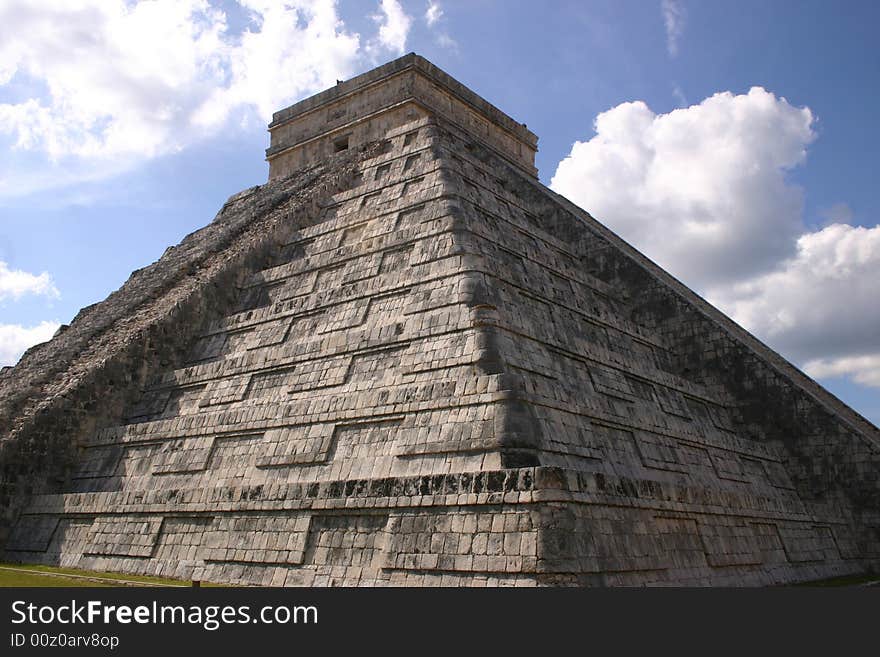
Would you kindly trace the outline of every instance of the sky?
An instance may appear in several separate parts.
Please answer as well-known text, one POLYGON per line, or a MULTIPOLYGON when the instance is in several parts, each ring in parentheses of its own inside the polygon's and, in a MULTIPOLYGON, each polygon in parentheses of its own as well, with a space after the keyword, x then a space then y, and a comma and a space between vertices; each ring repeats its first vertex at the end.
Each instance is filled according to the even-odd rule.
POLYGON ((876 424, 880 424, 880 203, 875 192, 880 132, 873 129, 880 100, 880 3, 746 0, 594 0, 531 2, 511 0, 40 0, 0 0, 0 365, 15 363, 27 346, 46 340, 83 307, 100 300, 190 232, 208 224, 231 193, 266 181, 267 124, 274 111, 409 51, 421 54, 539 135, 537 162, 541 181, 581 206, 876 424))

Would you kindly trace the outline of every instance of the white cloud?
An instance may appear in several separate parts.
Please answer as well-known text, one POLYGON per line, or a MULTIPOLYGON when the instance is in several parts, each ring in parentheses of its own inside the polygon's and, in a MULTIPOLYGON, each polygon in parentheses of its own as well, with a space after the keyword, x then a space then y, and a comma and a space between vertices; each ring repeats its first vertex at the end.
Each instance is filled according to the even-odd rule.
MULTIPOLYGON (((6 0, 0 4, 0 89, 9 91, 6 102, 0 103, 0 147, 10 150, 0 161, 0 198, 106 177, 149 158, 177 151, 228 126, 241 125, 250 116, 266 123, 274 111, 352 75, 366 55, 360 35, 349 31, 339 17, 334 0, 236 0, 250 20, 243 31, 230 29, 223 5, 207 0, 41 0, 6 0)), ((396 0, 382 0, 380 20, 371 55, 384 50, 403 52, 411 21, 396 0)))
POLYGON ((729 312, 742 324, 799 362, 819 360, 836 363, 847 361, 853 356, 880 355, 880 226, 869 228, 833 224, 815 232, 806 232, 797 239, 795 255, 779 263, 775 270, 738 284, 717 287, 709 292, 711 299, 729 312))
POLYGON ((368 44, 368 50, 374 54, 379 51, 384 50, 400 55, 406 51, 406 43, 412 20, 403 9, 398 0, 380 0, 379 7, 380 13, 372 16, 379 28, 377 37, 368 44))
POLYGON ((26 349, 34 345, 51 339, 60 325, 56 322, 44 321, 35 326, 27 327, 16 324, 0 324, 0 366, 12 365, 17 362, 26 349))
POLYGON ((431 27, 440 20, 443 15, 443 11, 440 5, 432 0, 429 0, 425 15, 425 20, 428 26, 431 27))
POLYGON ((17 300, 26 295, 36 295, 56 298, 60 296, 48 272, 43 272, 37 275, 21 270, 10 269, 6 262, 0 260, 0 301, 11 299, 17 300))
POLYGON ((813 138, 811 110, 797 108, 757 86, 742 96, 721 92, 691 107, 657 115, 642 101, 622 104, 597 116, 595 123, 596 135, 587 142, 574 142, 570 155, 560 163, 550 185, 610 224, 622 237, 646 251, 657 262, 699 288, 746 278, 771 269, 782 259, 794 254, 796 237, 802 232, 802 191, 786 183, 785 172, 804 160, 806 146, 813 138))
POLYGON ((2 83, 17 75, 46 84, 46 96, 0 105, 0 128, 15 135, 17 148, 43 150, 54 160, 67 155, 90 157, 136 153, 150 156, 179 147, 187 118, 212 86, 223 80, 220 68, 226 17, 202 0, 141 2, 130 6, 121 0, 95 0, 31 2, 24 0, 9 0, 0 11, 0 61, 4 61, 2 83))
POLYGON ((238 0, 251 12, 256 28, 246 30, 236 46, 228 48, 226 57, 228 82, 201 104, 193 117, 195 124, 210 126, 221 125, 231 111, 249 105, 255 107, 263 121, 268 121, 273 113, 296 99, 334 84, 337 79, 350 77, 359 55, 359 35, 347 33, 337 15, 334 2, 280 3, 269 0, 238 0))
POLYGON ((679 0, 662 0, 661 5, 667 41, 667 49, 670 56, 675 57, 678 53, 678 43, 684 31, 686 14, 684 8, 679 0))
POLYGON ((857 383, 874 387, 880 387, 880 355, 846 357, 835 359, 818 359, 806 362, 803 369, 814 378, 849 376, 857 383))
MULTIPOLYGON (((655 261, 694 288, 752 332, 815 376, 848 375, 863 384, 880 385, 880 226, 867 228, 835 223, 813 232, 803 224, 802 191, 786 179, 787 171, 805 161, 807 147, 814 138, 812 113, 757 87, 742 95, 721 92, 693 106, 657 115, 642 102, 624 103, 596 117, 595 136, 585 142, 576 142, 553 176, 550 186, 583 207, 655 261)), ((852 217, 837 206, 835 217, 852 217)))

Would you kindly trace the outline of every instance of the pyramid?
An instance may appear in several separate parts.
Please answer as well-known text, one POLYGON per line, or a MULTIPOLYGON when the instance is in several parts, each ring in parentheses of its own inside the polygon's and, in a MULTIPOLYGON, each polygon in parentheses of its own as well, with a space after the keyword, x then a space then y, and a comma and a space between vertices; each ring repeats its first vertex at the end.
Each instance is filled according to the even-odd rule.
POLYGON ((282 110, 270 123, 269 182, 231 196, 211 224, 190 235, 100 303, 84 309, 49 342, 36 346, 0 375, 0 544, 7 560, 242 584, 304 586, 768 585, 868 572, 880 564, 880 431, 586 213, 539 183, 534 163, 537 136, 421 57, 410 54, 282 110))

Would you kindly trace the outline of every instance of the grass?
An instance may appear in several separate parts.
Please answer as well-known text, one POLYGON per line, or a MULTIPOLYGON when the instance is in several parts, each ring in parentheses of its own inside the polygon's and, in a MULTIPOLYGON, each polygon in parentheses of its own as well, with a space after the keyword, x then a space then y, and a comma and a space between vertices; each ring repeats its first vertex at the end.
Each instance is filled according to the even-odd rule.
POLYGON ((878 575, 864 574, 853 574, 826 579, 799 583, 795 586, 818 587, 841 587, 870 585, 878 585, 880 578, 878 575))
POLYGON ((73 569, 42 565, 7 563, 0 563, 0 587, 102 587, 125 586, 189 586, 190 582, 182 580, 108 572, 73 569))
POLYGON ((75 579, 67 577, 42 575, 29 573, 15 572, 0 570, 0 587, 107 587, 112 586, 111 584, 84 579, 75 579))
MULTIPOLYGON (((83 570, 42 565, 7 563, 0 563, 0 587, 108 587, 131 586, 190 586, 190 581, 110 572, 83 570)), ((880 585, 880 575, 855 574, 826 579, 799 583, 794 586, 807 587, 843 587, 867 585, 880 585)), ((202 586, 218 586, 203 581, 202 586)))

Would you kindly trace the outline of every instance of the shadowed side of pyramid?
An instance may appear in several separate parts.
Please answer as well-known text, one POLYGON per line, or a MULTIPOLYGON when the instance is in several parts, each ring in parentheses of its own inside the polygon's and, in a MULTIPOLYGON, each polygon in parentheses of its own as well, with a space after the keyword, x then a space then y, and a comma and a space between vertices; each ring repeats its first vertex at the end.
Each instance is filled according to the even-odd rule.
MULTIPOLYGON (((68 461, 4 484, 14 495, 5 555, 10 559, 237 583, 288 585, 515 585, 772 584, 861 572, 876 566, 880 552, 877 430, 583 212, 536 182, 534 135, 423 59, 410 54, 276 114, 271 126, 270 183, 232 199, 214 224, 240 219, 240 231, 219 241, 212 254, 241 250, 222 276, 192 285, 199 321, 177 321, 149 338, 174 342, 159 358, 129 335, 125 353, 108 353, 107 362, 137 372, 114 387, 114 404, 89 422, 69 400, 96 394, 89 379, 67 391, 3 440, 25 446, 48 434, 68 451, 68 461), (40 417, 65 418, 63 435, 57 422, 39 424, 40 417)), ((128 306, 98 306, 109 318, 91 340, 123 342, 128 306)), ((37 381, 34 353, 6 376, 37 381)), ((87 329, 76 323, 42 350, 58 350, 87 329)), ((7 451, 6 474, 25 461, 28 451, 7 451)), ((160 300, 177 294, 181 282, 166 282, 153 296, 160 300)), ((173 251, 156 264, 162 281, 171 277, 173 251)), ((150 287, 135 277, 122 289, 150 287)))

